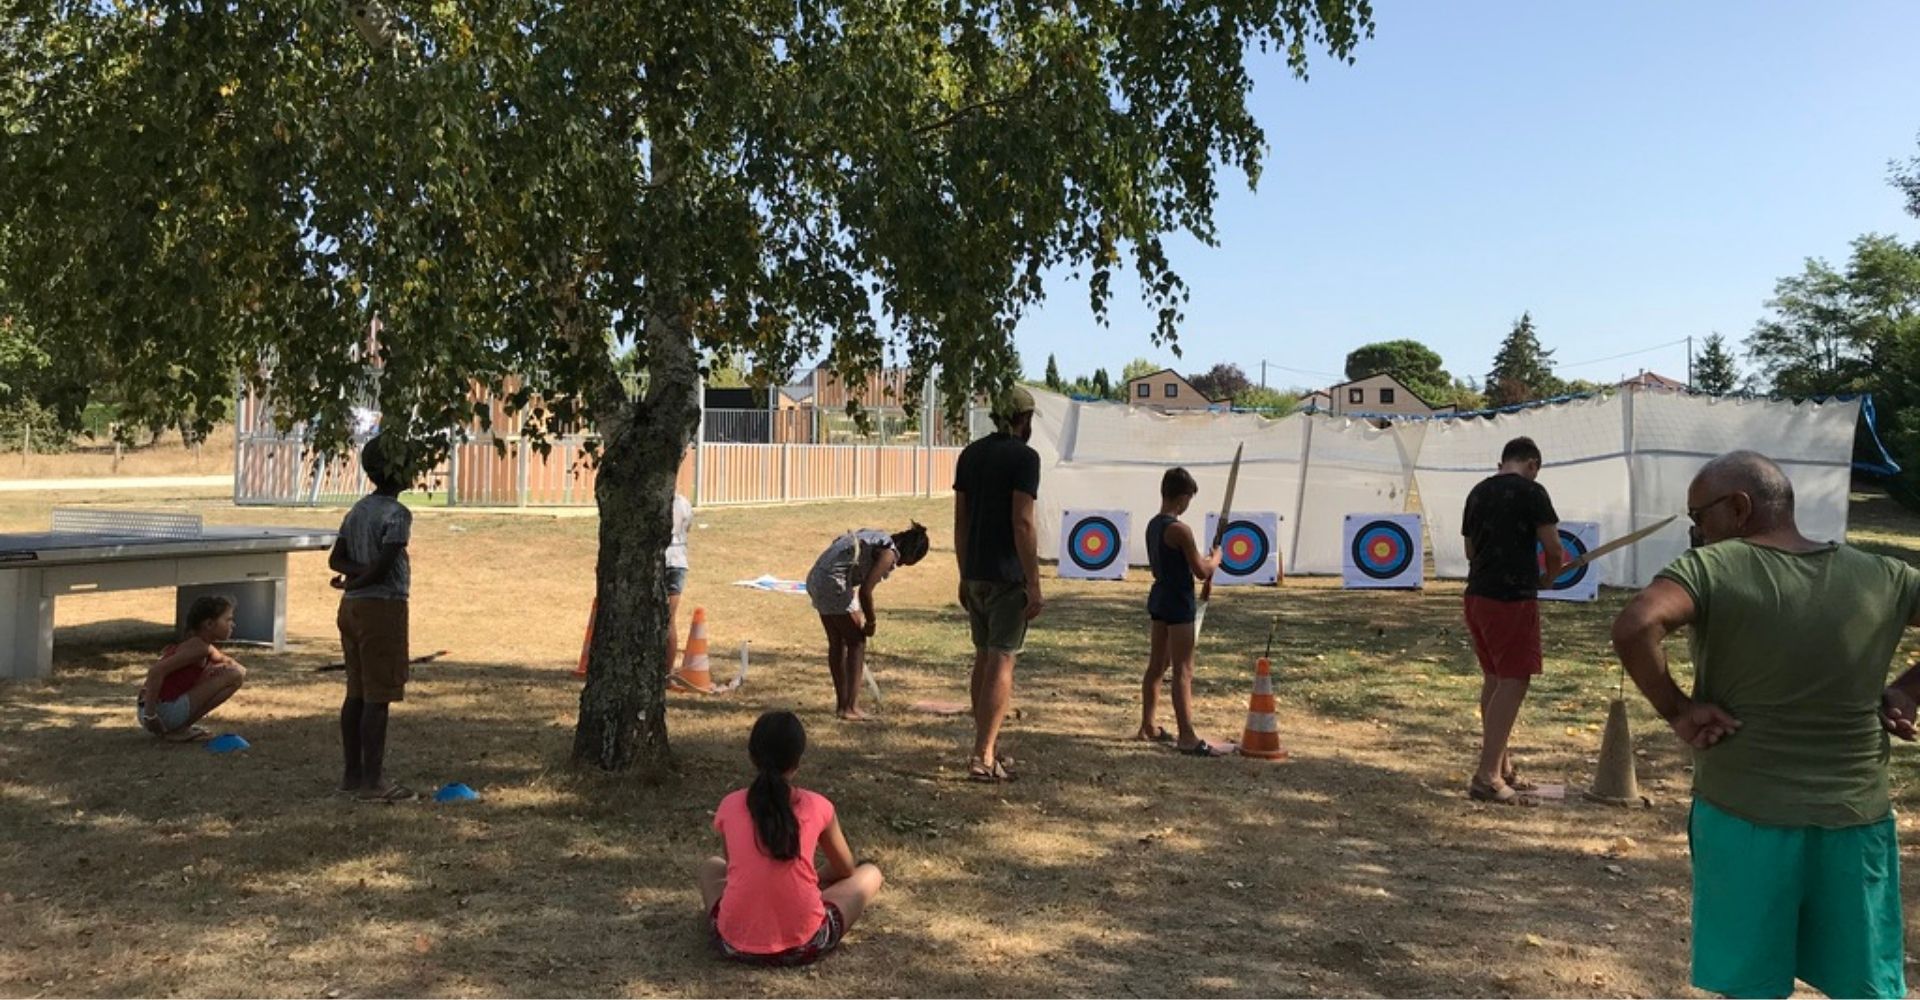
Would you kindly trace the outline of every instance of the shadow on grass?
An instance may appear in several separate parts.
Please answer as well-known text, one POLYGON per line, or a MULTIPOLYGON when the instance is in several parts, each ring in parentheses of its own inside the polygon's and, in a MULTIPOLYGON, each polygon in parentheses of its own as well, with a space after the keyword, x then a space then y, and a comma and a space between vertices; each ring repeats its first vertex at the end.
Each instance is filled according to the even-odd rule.
MULTIPOLYGON (((725 966, 709 958, 688 872, 711 849, 710 808, 747 777, 741 741, 758 701, 794 699, 787 682, 745 698, 674 701, 679 773, 653 785, 569 770, 567 705, 578 684, 562 672, 455 660, 418 668, 411 701, 395 710, 395 774, 472 784, 488 797, 475 805, 369 806, 332 794, 338 763, 323 655, 255 655, 253 682, 224 722, 255 745, 242 756, 157 744, 131 726, 124 685, 88 670, 0 693, 0 824, 14 832, 4 853, 9 915, 35 950, 62 943, 79 972, 63 992, 145 996, 169 992, 580 995, 656 992, 705 994, 1480 994, 1503 989, 1478 941, 1512 943, 1532 934, 1561 961, 1618 948, 1655 948, 1656 927, 1634 928, 1635 890, 1564 875, 1600 864, 1587 847, 1527 832, 1527 817, 1467 806, 1454 789, 1344 753, 1307 754, 1288 764, 1193 760, 1086 729, 1066 706, 1085 691, 1128 702, 1139 649, 1131 630, 1104 627, 1134 610, 1097 596, 1063 595, 1036 633, 1021 676, 1023 713, 1007 736, 1024 763, 1020 782, 994 789, 967 784, 961 771, 969 720, 906 716, 882 729, 831 726, 811 704, 825 680, 798 656, 790 664, 816 735, 803 780, 833 797, 857 849, 888 869, 888 894, 841 954, 811 973, 776 973, 725 966), (161 927, 190 950, 252 955, 203 980, 143 944, 144 928, 161 927), (1596 942, 1595 914, 1624 908, 1612 941, 1596 942), (1479 833, 1455 826, 1460 814, 1481 816, 1479 833), (1073 632, 1107 632, 1083 649, 1073 632)), ((1203 689, 1224 696, 1244 690, 1239 637, 1271 611, 1238 594, 1216 606, 1203 689)), ((952 683, 959 665, 894 651, 901 681, 952 683)), ((1419 637, 1411 606, 1382 617, 1371 642, 1383 650, 1419 637)), ((1634 880, 1684 886, 1684 864, 1669 857, 1635 865, 1634 880)), ((1289 622, 1333 613, 1331 597, 1287 595, 1289 622)), ((1337 687, 1369 675, 1357 665, 1346 674, 1298 672, 1294 688, 1337 687)), ((1392 738, 1424 745, 1417 723, 1392 738)), ((1298 635, 1275 658, 1308 648, 1298 635)))

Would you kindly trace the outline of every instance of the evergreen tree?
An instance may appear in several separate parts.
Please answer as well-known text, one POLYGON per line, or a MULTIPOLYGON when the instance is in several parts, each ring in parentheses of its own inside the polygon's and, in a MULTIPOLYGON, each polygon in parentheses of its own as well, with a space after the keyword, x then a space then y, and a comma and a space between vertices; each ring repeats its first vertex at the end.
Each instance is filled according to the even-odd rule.
POLYGON ((1063 391, 1063 384, 1055 356, 1050 353, 1048 357, 1045 371, 1044 382, 1048 389, 1057 392, 1063 391))
POLYGON ((1553 375, 1551 367, 1552 352, 1541 348, 1529 311, 1517 321, 1501 345, 1486 381, 1486 393, 1489 403, 1496 406, 1505 406, 1559 395, 1564 388, 1563 383, 1553 375))
POLYGON ((1103 367, 1095 371, 1092 378, 1092 387, 1095 394, 1104 399, 1113 398, 1113 387, 1108 374, 1103 367))
POLYGON ((1716 332, 1706 337, 1704 349, 1693 365, 1693 388, 1703 392, 1722 394, 1734 391, 1740 382, 1734 355, 1726 349, 1724 337, 1716 332))

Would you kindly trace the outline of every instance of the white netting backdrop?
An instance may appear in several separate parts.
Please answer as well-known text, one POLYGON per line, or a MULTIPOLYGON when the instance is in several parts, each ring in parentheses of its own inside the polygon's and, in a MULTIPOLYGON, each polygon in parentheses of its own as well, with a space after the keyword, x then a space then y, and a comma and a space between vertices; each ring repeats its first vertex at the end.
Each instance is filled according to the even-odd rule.
MULTIPOLYGON (((1234 508, 1281 513, 1280 554, 1287 572, 1338 574, 1341 569, 1341 535, 1345 514, 1403 511, 1416 490, 1439 576, 1458 578, 1467 571, 1459 519, 1467 492, 1496 466, 1503 443, 1519 434, 1534 437, 1547 458, 1541 477, 1563 521, 1596 520, 1603 541, 1684 511, 1687 485, 1700 467, 1716 455, 1745 447, 1779 460, 1794 483, 1801 526, 1812 538, 1844 538, 1858 401, 1814 403, 1719 399, 1652 392, 1627 393, 1545 406, 1486 419, 1407 421, 1382 430, 1363 420, 1299 414, 1273 421, 1249 415, 1206 414, 1171 416, 1116 404, 1079 402, 1039 391, 1034 445, 1042 457, 1040 520, 1042 558, 1058 554, 1060 516, 1066 508, 1126 508, 1141 527, 1158 511, 1159 478, 1168 466, 1185 465, 1202 488, 1194 510, 1214 510, 1225 487, 1234 447, 1246 444, 1234 508)), ((1648 540, 1600 561, 1602 582, 1640 587, 1687 546, 1684 517, 1648 540)))

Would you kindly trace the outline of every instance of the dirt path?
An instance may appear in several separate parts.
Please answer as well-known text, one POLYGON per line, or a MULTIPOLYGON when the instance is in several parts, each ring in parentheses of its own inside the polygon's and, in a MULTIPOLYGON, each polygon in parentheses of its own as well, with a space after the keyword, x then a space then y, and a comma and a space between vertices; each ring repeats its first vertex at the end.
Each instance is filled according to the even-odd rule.
POLYGON ((221 475, 190 476, 114 477, 99 477, 40 479, 0 479, 0 492, 77 492, 158 489, 196 489, 231 485, 233 481, 231 474, 221 475))

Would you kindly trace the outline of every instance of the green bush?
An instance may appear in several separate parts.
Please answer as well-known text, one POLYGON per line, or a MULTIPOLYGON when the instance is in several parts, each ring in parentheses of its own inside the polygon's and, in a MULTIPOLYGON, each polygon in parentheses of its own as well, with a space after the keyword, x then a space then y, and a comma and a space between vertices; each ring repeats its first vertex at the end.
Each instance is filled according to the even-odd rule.
POLYGON ((18 453, 28 446, 33 453, 60 453, 70 450, 74 443, 73 434, 61 425, 53 412, 30 400, 22 400, 9 407, 0 408, 0 451, 18 453))

